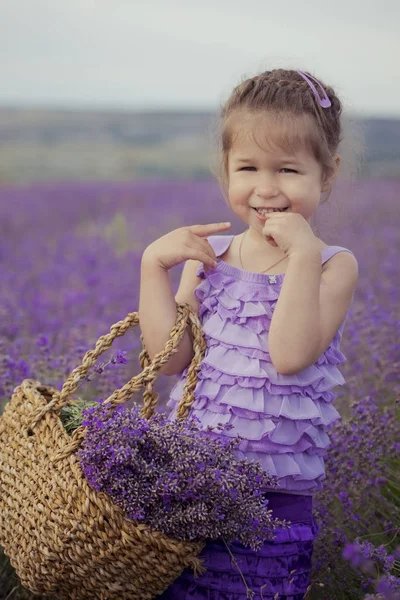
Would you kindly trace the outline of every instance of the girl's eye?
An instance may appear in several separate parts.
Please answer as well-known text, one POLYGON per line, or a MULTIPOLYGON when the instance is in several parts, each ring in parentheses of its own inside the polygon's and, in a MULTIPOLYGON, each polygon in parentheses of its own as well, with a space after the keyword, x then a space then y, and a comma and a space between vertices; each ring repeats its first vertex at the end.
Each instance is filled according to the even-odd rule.
MULTIPOLYGON (((248 166, 246 166, 241 168, 238 170, 243 171, 256 170, 256 167, 248 166)), ((281 171, 287 171, 292 173, 296 173, 298 172, 292 169, 286 168, 282 168, 281 171)))

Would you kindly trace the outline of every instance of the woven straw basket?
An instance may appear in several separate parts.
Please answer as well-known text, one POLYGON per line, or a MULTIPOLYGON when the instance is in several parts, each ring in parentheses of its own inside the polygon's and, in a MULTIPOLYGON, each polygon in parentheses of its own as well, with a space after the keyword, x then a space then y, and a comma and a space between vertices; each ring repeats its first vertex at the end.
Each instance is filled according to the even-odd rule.
MULTIPOLYGON (((0 543, 24 586, 35 594, 50 595, 62 600, 151 600, 161 593, 187 568, 192 568, 196 576, 205 570, 198 556, 205 543, 179 541, 125 517, 122 509, 112 503, 108 496, 90 487, 82 472, 76 454, 85 436, 86 429, 81 427, 68 436, 59 417, 59 410, 66 405, 89 369, 114 340, 139 323, 139 312, 134 312, 110 327, 110 333, 99 338, 94 349, 86 353, 80 366, 74 370, 59 391, 27 378, 16 388, 0 419, 0 543)), ((194 357, 190 366, 183 396, 179 404, 178 417, 185 419, 193 402, 198 370, 205 353, 205 343, 197 316, 188 304, 177 304, 177 319, 164 350, 155 356, 152 363, 144 346, 139 358, 142 372, 106 399, 114 407, 126 401, 144 385, 144 404, 140 414, 147 419, 155 412, 158 396, 153 390, 153 383, 159 370, 176 350, 189 324, 193 337, 194 357)))

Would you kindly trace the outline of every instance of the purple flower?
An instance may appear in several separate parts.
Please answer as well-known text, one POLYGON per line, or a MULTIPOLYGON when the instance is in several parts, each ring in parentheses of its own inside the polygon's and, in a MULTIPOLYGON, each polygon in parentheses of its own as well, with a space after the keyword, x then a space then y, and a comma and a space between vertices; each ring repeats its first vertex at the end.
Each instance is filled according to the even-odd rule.
POLYGON ((86 438, 78 454, 83 472, 91 485, 97 490, 103 491, 123 510, 128 518, 140 521, 177 539, 196 540, 223 537, 228 541, 237 540, 255 550, 259 549, 264 541, 271 538, 277 526, 285 527, 288 523, 272 518, 264 493, 270 486, 277 487, 277 479, 264 472, 260 464, 234 458, 233 451, 239 440, 220 436, 213 438, 211 431, 201 430, 198 418, 168 421, 166 413, 156 413, 148 420, 142 417, 138 406, 113 408, 103 403, 84 410, 84 424, 87 428, 86 438))

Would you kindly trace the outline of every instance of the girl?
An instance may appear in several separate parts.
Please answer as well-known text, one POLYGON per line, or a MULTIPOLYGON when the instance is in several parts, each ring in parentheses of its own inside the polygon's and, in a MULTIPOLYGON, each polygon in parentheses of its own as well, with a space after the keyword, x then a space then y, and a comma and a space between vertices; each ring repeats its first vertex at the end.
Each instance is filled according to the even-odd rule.
MULTIPOLYGON (((266 542, 257 553, 234 542, 228 549, 221 540, 207 543, 201 555, 208 572, 196 579, 188 569, 158 598, 162 600, 220 600, 303 599, 309 584, 313 543, 319 529, 312 512, 312 495, 322 487, 325 476, 323 455, 330 441, 324 427, 341 417, 332 404, 334 397, 332 388, 345 382, 336 365, 346 360, 338 348, 358 277, 357 261, 351 251, 339 246, 328 246, 314 234, 308 222, 320 203, 322 192, 330 192, 341 161, 337 151, 341 136, 341 103, 332 89, 302 71, 279 69, 263 73, 238 84, 222 110, 222 183, 230 208, 248 226, 242 235, 219 235, 231 227, 230 223, 195 225, 174 230, 149 245, 142 256, 139 315, 144 341, 151 358, 164 348, 177 316, 175 303, 189 303, 199 314, 208 348, 201 366, 192 411, 204 425, 230 424, 234 427, 225 435, 243 435, 236 457, 259 460, 266 471, 278 477, 279 487, 268 491, 269 505, 275 517, 291 521, 290 529, 278 530, 274 540, 266 542), (186 260, 178 292, 174 298, 168 270, 186 260)), ((177 405, 182 395, 187 369, 194 355, 190 333, 187 329, 178 351, 163 368, 162 373, 180 376, 168 403, 171 419, 175 418, 177 405)))

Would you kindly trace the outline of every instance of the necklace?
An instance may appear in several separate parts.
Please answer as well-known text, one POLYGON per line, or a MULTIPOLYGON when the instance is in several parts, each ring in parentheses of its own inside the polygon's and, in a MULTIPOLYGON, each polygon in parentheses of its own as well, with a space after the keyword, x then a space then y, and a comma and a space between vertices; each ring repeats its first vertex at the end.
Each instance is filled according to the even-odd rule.
MULTIPOLYGON (((239 257, 241 266, 244 271, 241 255, 242 244, 245 236, 249 230, 247 230, 243 236, 240 243, 239 250, 239 257)), ((263 271, 260 272, 263 273, 266 271, 267 271, 275 266, 287 258, 285 255, 284 257, 280 259, 280 260, 273 264, 263 271)))

